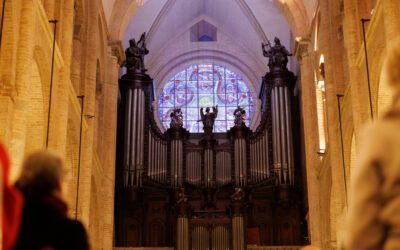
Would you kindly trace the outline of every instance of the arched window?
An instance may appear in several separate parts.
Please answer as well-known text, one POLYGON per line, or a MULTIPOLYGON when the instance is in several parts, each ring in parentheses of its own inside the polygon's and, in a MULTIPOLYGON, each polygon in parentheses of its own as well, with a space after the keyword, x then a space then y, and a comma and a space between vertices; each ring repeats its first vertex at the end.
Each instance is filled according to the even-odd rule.
POLYGON ((190 66, 179 72, 166 83, 160 93, 158 101, 158 108, 161 121, 165 129, 170 126, 170 114, 174 108, 181 108, 184 119, 184 127, 193 133, 203 132, 203 127, 200 118, 200 107, 210 107, 218 105, 218 114, 214 126, 214 132, 225 132, 233 126, 234 122, 233 112, 239 106, 243 107, 246 112, 246 123, 248 126, 254 112, 253 95, 241 77, 232 71, 222 66, 214 64, 197 64, 190 66))

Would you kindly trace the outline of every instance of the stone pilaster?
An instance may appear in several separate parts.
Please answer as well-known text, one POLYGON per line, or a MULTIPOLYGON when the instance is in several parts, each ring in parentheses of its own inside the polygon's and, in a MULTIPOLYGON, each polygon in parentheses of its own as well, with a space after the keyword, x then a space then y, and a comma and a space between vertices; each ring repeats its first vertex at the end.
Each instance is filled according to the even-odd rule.
POLYGON ((386 41, 387 45, 389 45, 398 38, 400 34, 399 30, 400 24, 400 15, 399 17, 400 9, 399 2, 396 0, 382 0, 383 16, 384 20, 385 32, 386 41))
POLYGON ((27 98, 29 90, 29 85, 31 78, 31 69, 33 54, 33 50, 35 42, 34 40, 36 20, 35 15, 35 6, 38 2, 31 0, 27 0, 22 6, 21 12, 19 36, 18 44, 15 46, 18 48, 17 53, 16 80, 16 85, 17 95, 14 101, 14 108, 12 124, 12 137, 10 147, 10 154, 12 155, 11 162, 11 170, 10 172, 11 180, 15 180, 19 173, 25 151, 27 129, 26 124, 27 98))
MULTIPOLYGON (((344 75, 343 70, 339 71, 335 68, 342 61, 338 60, 337 53, 346 53, 342 46, 331 47, 336 40, 337 31, 332 28, 331 20, 334 14, 330 7, 330 1, 325 1, 320 3, 321 14, 324 18, 321 19, 321 25, 320 29, 327 31, 320 36, 320 49, 325 58, 325 77, 326 99, 328 130, 328 150, 331 174, 332 176, 332 186, 330 192, 335 194, 330 207, 331 221, 331 230, 336 231, 331 236, 331 243, 336 244, 340 239, 340 232, 339 227, 345 223, 340 220, 343 211, 347 206, 347 191, 344 172, 343 155, 346 152, 342 152, 340 126, 345 123, 340 124, 339 113, 339 107, 343 115, 343 105, 338 106, 338 95, 344 94, 339 87, 344 84, 339 80, 344 78, 338 75, 344 75)), ((350 54, 351 60, 350 67, 354 67, 350 77, 351 87, 353 92, 353 86, 358 92, 358 99, 365 109, 359 112, 366 112, 363 114, 369 114, 366 99, 360 99, 368 97, 363 93, 367 93, 367 87, 366 82, 355 79, 351 80, 358 71, 356 62, 358 53, 350 54)), ((353 31, 359 30, 361 24, 359 19, 351 19, 353 31)), ((354 47, 360 49, 358 37, 349 37, 357 34, 351 34, 348 38, 355 42, 354 47)), ((345 11, 349 11, 346 7, 356 8, 353 6, 345 6, 345 11)), ((341 105, 344 98, 339 99, 341 105)), ((346 47, 352 53, 352 48, 346 47)), ((326 200, 323 205, 327 204, 326 200)), ((349 14, 354 16, 354 13, 349 14)), ((360 116, 360 114, 355 115, 360 116)))
MULTIPOLYGON (((95 112, 96 75, 97 49, 97 36, 93 35, 98 33, 98 10, 97 1, 90 1, 89 8, 87 13, 88 17, 88 36, 85 37, 86 41, 84 63, 85 70, 82 81, 84 85, 84 108, 83 113, 87 123, 87 128, 84 132, 82 138, 82 143, 81 160, 79 186, 78 209, 77 214, 79 219, 89 228, 91 196, 92 175, 93 157, 93 138, 95 118, 94 117, 90 118, 95 112)), ((89 232, 90 235, 93 235, 93 232, 89 232)))
POLYGON ((112 249, 114 224, 114 201, 115 179, 115 168, 116 146, 116 132, 117 110, 118 86, 118 74, 119 66, 117 63, 117 58, 113 56, 109 56, 108 61, 110 70, 108 76, 108 80, 104 86, 105 99, 105 117, 103 145, 108 149, 104 151, 103 159, 104 173, 105 174, 103 193, 102 193, 104 201, 103 213, 104 227, 103 249, 112 249))
POLYGON ((308 199, 308 225, 310 234, 311 242, 313 245, 321 247, 323 234, 321 230, 320 215, 320 199, 318 174, 319 170, 319 162, 317 154, 318 148, 318 130, 314 129, 317 127, 315 93, 315 89, 313 69, 313 59, 311 55, 303 53, 300 63, 301 75, 301 81, 302 85, 300 90, 301 96, 301 110, 303 127, 306 167, 308 199))

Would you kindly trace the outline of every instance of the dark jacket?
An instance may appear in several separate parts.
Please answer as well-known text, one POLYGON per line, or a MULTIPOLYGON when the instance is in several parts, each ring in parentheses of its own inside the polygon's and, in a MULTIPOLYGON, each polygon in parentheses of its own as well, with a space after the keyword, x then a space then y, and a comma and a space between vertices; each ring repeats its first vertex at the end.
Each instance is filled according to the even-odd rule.
POLYGON ((27 197, 24 208, 20 233, 14 250, 85 250, 89 249, 87 237, 85 229, 79 221, 72 220, 66 217, 67 208, 66 204, 61 200, 54 196, 50 195, 41 199, 34 199, 27 197))

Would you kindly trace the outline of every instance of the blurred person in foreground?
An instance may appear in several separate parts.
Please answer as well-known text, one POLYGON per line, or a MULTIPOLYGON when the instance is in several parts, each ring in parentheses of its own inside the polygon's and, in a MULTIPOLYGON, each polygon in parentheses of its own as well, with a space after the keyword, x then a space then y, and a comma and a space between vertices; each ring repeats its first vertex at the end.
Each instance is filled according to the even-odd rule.
POLYGON ((25 199, 25 204, 23 214, 21 227, 15 250, 37 250, 41 249, 50 250, 84 250, 89 249, 86 232, 82 224, 78 221, 72 220, 67 217, 67 206, 62 197, 62 180, 64 176, 63 162, 58 155, 44 151, 39 151, 28 156, 24 162, 21 175, 17 181, 16 186, 23 192, 25 199))
POLYGON ((389 51, 385 67, 387 77, 387 81, 393 91, 393 100, 392 105, 387 113, 381 117, 374 123, 365 128, 361 135, 361 140, 360 163, 352 187, 351 200, 349 208, 348 224, 346 238, 344 243, 346 250, 399 250, 400 248, 400 40, 397 40, 389 51))

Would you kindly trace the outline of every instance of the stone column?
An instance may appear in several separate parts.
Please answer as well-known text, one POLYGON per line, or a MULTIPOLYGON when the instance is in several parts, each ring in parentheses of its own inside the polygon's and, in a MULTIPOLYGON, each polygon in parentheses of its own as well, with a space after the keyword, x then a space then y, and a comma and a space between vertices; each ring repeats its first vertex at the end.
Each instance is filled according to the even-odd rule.
POLYGON ((11 168, 10 172, 11 180, 15 180, 19 173, 22 162, 24 156, 26 140, 26 113, 28 102, 27 98, 28 94, 31 75, 31 67, 33 55, 33 50, 35 42, 34 38, 35 34, 36 19, 35 11, 37 1, 29 0, 22 5, 20 20, 19 40, 16 46, 17 48, 17 60, 15 85, 17 93, 14 102, 12 124, 12 132, 10 149, 11 159, 11 168))
MULTIPOLYGON (((349 78, 348 82, 351 83, 351 94, 353 113, 354 131, 356 139, 356 144, 358 141, 358 134, 365 121, 370 120, 369 102, 366 81, 362 80, 357 61, 358 56, 361 46, 361 23, 358 14, 357 1, 349 0, 344 2, 344 14, 345 18, 344 27, 344 32, 345 36, 347 57, 349 69, 348 74, 349 74, 349 78)), ((321 30, 330 26, 329 19, 324 22, 324 27, 321 26, 321 30)), ((327 72, 326 86, 329 84, 329 72, 327 72)), ((325 61, 325 66, 329 66, 329 56, 325 61)), ((329 38, 325 38, 324 44, 331 42, 329 38)), ((328 7, 324 7, 324 13, 329 13, 328 7)), ((327 52, 331 51, 327 48, 327 52)), ((328 108, 329 110, 329 103, 328 108)))
POLYGON ((104 180, 103 195, 104 205, 103 209, 104 219, 104 228, 103 249, 112 249, 113 243, 114 217, 114 201, 115 179, 115 168, 116 146, 116 123, 117 119, 118 77, 119 66, 117 62, 117 58, 113 56, 108 56, 108 70, 109 68, 108 79, 104 85, 104 93, 106 93, 104 102, 105 102, 104 106, 107 107, 105 114, 104 134, 103 143, 108 148, 104 152, 103 158, 104 174, 106 177, 104 180))
POLYGON ((305 52, 307 53, 302 54, 299 60, 301 73, 301 86, 300 90, 301 96, 301 113, 304 116, 303 123, 304 145, 305 149, 305 159, 307 179, 308 203, 309 210, 308 211, 308 225, 312 244, 319 247, 322 247, 322 239, 324 234, 321 229, 320 216, 321 212, 320 205, 320 194, 319 190, 320 186, 319 181, 319 161, 317 153, 319 143, 317 139, 318 137, 318 130, 314 129, 317 127, 317 119, 315 97, 315 92, 313 59, 312 54, 305 52))
POLYGON ((400 34, 399 30, 400 24, 400 16, 399 18, 400 9, 399 2, 396 0, 383 0, 382 3, 385 32, 386 41, 387 45, 396 40, 395 38, 398 38, 400 34))
POLYGON ((58 2, 59 1, 49 0, 44 0, 43 2, 43 6, 44 8, 48 19, 50 20, 55 18, 56 2, 58 2))
MULTIPOLYGON (((49 147, 63 155, 65 155, 68 118, 68 110, 69 96, 65 94, 69 92, 69 86, 71 83, 70 73, 71 65, 72 45, 73 25, 74 5, 73 1, 64 1, 62 8, 62 15, 57 27, 58 33, 59 33, 57 45, 61 52, 64 63, 63 67, 60 71, 59 81, 53 80, 53 92, 51 112, 51 116, 49 140, 49 147)), ((55 25, 50 25, 53 30, 55 25)), ((55 73, 57 69, 55 66, 55 73)))
POLYGON ((87 125, 87 129, 83 130, 82 141, 81 161, 80 170, 79 189, 78 206, 77 217, 89 228, 91 197, 93 161, 93 142, 95 118, 90 118, 87 116, 94 116, 95 110, 96 77, 97 47, 97 35, 96 37, 98 26, 98 5, 97 1, 90 1, 89 3, 87 27, 88 27, 88 36, 84 38, 83 58, 84 70, 82 74, 83 91, 84 99, 84 108, 83 112, 87 125))
MULTIPOLYGON (((331 175, 332 181, 330 193, 335 195, 332 204, 321 199, 320 207, 326 211, 330 211, 331 216, 330 225, 337 232, 331 233, 330 242, 336 245, 340 240, 341 228, 345 222, 340 220, 347 205, 346 181, 343 169, 345 168, 342 159, 344 152, 342 152, 340 126, 345 127, 344 123, 340 124, 339 115, 339 108, 343 112, 342 105, 338 108, 338 94, 345 94, 337 87, 343 85, 343 77, 339 77, 345 74, 343 70, 339 71, 336 66, 343 62, 337 58, 337 54, 346 52, 343 47, 339 46, 332 47, 337 38, 337 30, 333 29, 331 21, 334 14, 327 0, 320 3, 321 16, 326 17, 321 19, 321 23, 320 30, 325 30, 320 35, 320 51, 325 55, 325 61, 324 65, 325 73, 326 100, 328 128, 328 151, 331 175), (330 208, 327 207, 329 203, 330 208)), ((357 62, 357 58, 361 43, 360 33, 354 33, 360 31, 361 23, 358 17, 357 1, 344 1, 345 15, 348 19, 345 24, 350 24, 349 29, 346 33, 349 43, 347 46, 349 62, 351 91, 353 110, 353 116, 355 129, 362 125, 365 120, 370 118, 367 83, 363 79, 359 73, 357 62)), ((323 181, 320 186, 324 186, 323 181)), ((343 102, 343 98, 339 100, 343 102)))

